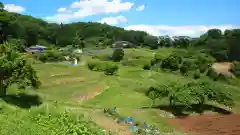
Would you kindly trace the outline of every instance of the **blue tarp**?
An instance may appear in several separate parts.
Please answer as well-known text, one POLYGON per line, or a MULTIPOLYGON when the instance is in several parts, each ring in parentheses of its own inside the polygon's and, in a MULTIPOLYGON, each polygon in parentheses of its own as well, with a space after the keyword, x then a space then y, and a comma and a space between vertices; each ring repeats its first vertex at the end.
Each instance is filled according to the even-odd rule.
POLYGON ((132 132, 136 132, 137 130, 137 128, 134 124, 133 126, 129 126, 129 128, 132 132))

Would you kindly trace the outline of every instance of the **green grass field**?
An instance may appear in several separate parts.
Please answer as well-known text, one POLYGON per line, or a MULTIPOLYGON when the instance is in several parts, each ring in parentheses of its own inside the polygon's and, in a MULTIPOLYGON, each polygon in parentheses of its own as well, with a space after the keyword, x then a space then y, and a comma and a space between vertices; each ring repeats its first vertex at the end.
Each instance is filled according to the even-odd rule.
MULTIPOLYGON (((41 105, 34 104, 24 109, 21 106, 9 101, 0 100, 0 134, 4 135, 8 134, 15 135, 23 134, 26 135, 30 134, 35 135, 42 134, 49 135, 56 134, 50 131, 57 126, 52 123, 47 123, 48 127, 42 126, 42 125, 31 120, 30 117, 35 115, 34 109, 48 106, 55 106, 55 111, 63 112, 64 108, 69 108, 80 114, 84 114, 89 117, 97 117, 103 121, 109 121, 109 119, 101 113, 104 108, 109 108, 118 107, 117 111, 124 116, 133 116, 138 121, 145 121, 160 128, 161 131, 176 134, 181 134, 176 132, 175 128, 167 123, 167 118, 172 116, 172 114, 160 109, 147 108, 153 103, 150 99, 144 95, 144 91, 150 86, 156 84, 164 84, 170 81, 176 81, 187 82, 192 80, 192 78, 183 76, 176 74, 164 72, 147 71, 137 67, 121 67, 116 76, 107 76, 100 72, 96 72, 90 71, 87 67, 82 65, 74 67, 71 65, 64 63, 52 63, 47 64, 35 64, 34 66, 36 69, 42 83, 42 87, 37 90, 28 89, 23 93, 27 94, 40 96, 42 103, 41 105), (95 95, 85 101, 82 101, 82 95, 93 95, 96 90, 101 89, 101 93, 95 95), (16 125, 17 129, 14 130, 16 125), (23 133, 27 130, 26 134, 23 133), (41 130, 41 132, 35 132, 41 130)), ((225 84, 218 82, 219 86, 234 93, 234 98, 236 101, 236 111, 240 106, 240 92, 239 87, 225 84)), ((135 49, 133 50, 125 50, 126 54, 125 57, 134 57, 138 56, 147 57, 152 57, 154 52, 150 50, 145 50, 135 49)), ((9 94, 14 94, 18 91, 13 87, 9 89, 9 94)), ((164 49, 160 50, 165 55, 169 54, 169 50, 164 49)), ((103 125, 96 119, 96 123, 105 128, 107 124, 103 125)), ((111 130, 110 126, 107 130, 111 130)), ((30 100, 26 102, 31 102, 30 100)))

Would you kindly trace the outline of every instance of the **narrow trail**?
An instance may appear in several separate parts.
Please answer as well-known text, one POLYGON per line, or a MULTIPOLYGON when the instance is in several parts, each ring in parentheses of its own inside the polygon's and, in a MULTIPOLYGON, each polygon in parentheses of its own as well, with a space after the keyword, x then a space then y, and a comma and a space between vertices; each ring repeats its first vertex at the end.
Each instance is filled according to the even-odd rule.
MULTIPOLYGON (((85 114, 86 115, 94 122, 98 125, 103 128, 107 131, 109 131, 115 135, 133 135, 130 131, 127 126, 116 123, 113 119, 106 116, 101 112, 104 110, 100 109, 89 109, 77 107, 75 108, 76 107, 65 106, 65 109, 69 109, 82 110, 87 110, 85 114)), ((90 91, 81 95, 78 97, 78 101, 82 102, 85 101, 92 99, 99 95, 109 88, 108 84, 107 86, 103 87, 97 87, 94 91, 90 91)))
POLYGON ((70 106, 64 108, 68 110, 73 110, 78 111, 84 114, 84 116, 89 118, 90 120, 94 122, 99 126, 103 128, 107 131, 110 132, 115 135, 133 135, 133 133, 128 129, 127 125, 119 124, 111 118, 106 116, 105 116, 102 109, 91 109, 83 108, 77 107, 79 108, 69 107, 70 106))
POLYGON ((112 118, 108 118, 107 116, 104 116, 104 114, 94 112, 91 116, 92 121, 93 121, 98 125, 105 129, 105 130, 109 131, 115 135, 133 135, 130 131, 126 125, 119 124, 115 122, 112 118))
POLYGON ((86 101, 94 98, 99 95, 107 89, 110 87, 108 86, 106 87, 97 87, 94 91, 90 91, 80 95, 78 101, 86 101))

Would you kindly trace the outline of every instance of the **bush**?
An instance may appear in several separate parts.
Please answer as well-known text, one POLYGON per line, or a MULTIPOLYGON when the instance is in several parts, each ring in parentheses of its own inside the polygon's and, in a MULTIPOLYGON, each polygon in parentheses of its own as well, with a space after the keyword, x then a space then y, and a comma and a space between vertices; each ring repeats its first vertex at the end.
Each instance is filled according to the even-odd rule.
POLYGON ((104 72, 106 75, 113 75, 117 72, 118 68, 119 68, 117 64, 111 62, 107 62, 105 67, 104 72))
POLYGON ((200 75, 200 70, 198 68, 194 73, 193 75, 194 79, 199 79, 201 74, 200 75))
POLYGON ((206 65, 200 65, 199 67, 200 73, 204 73, 208 68, 208 65, 204 64, 206 65))
POLYGON ((90 61, 89 62, 88 60, 87 65, 90 70, 94 70, 94 68, 95 68, 97 64, 96 61, 92 60, 90 61))
POLYGON ((106 62, 98 60, 91 60, 87 62, 87 65, 90 70, 95 71, 104 71, 105 70, 106 62))
POLYGON ((64 60, 64 57, 62 53, 55 50, 48 50, 43 53, 39 53, 33 54, 35 58, 43 62, 49 62, 47 61, 51 62, 62 61, 64 60))
POLYGON ((197 67, 193 60, 191 59, 185 58, 185 60, 184 58, 180 68, 180 72, 184 74, 187 73, 187 72, 197 68, 197 67))
POLYGON ((179 69, 179 64, 180 64, 182 59, 181 58, 181 57, 176 54, 173 54, 171 55, 162 61, 161 67, 163 68, 170 69, 173 71, 175 71, 179 69))
POLYGON ((118 62, 122 60, 124 56, 124 50, 122 48, 119 48, 115 49, 112 55, 112 59, 114 62, 118 62))
POLYGON ((149 64, 144 64, 143 69, 146 70, 150 70, 151 69, 151 65, 149 64))
POLYGON ((238 61, 234 61, 231 68, 231 72, 236 76, 239 77, 240 75, 240 62, 238 61))
POLYGON ((167 57, 165 57, 161 54, 160 53, 156 53, 154 56, 154 57, 151 61, 150 63, 151 65, 152 66, 159 63, 165 59, 167 57))
POLYGON ((207 73, 207 77, 208 76, 214 80, 215 82, 217 80, 219 73, 216 72, 213 68, 209 68, 207 73))

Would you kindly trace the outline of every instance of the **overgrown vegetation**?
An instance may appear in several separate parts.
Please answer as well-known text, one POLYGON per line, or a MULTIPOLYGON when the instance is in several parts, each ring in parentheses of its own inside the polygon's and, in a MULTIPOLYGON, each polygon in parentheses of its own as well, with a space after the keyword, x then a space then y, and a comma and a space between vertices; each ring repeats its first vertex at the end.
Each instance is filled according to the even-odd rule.
POLYGON ((1 121, 0 135, 8 134, 15 135, 21 134, 30 135, 40 135, 44 134, 48 135, 52 134, 57 135, 57 134, 66 135, 84 135, 82 134, 89 135, 105 135, 109 133, 105 132, 95 124, 92 122, 86 119, 82 114, 78 114, 65 111, 61 112, 57 112, 61 110, 59 110, 49 107, 33 108, 26 112, 22 110, 18 109, 19 110, 11 110, 13 109, 6 107, 8 106, 3 106, 0 111, 1 115, 0 119, 1 121), (10 125, 14 124, 15 126, 13 127, 10 125), (1 123, 6 123, 4 124, 1 123))

